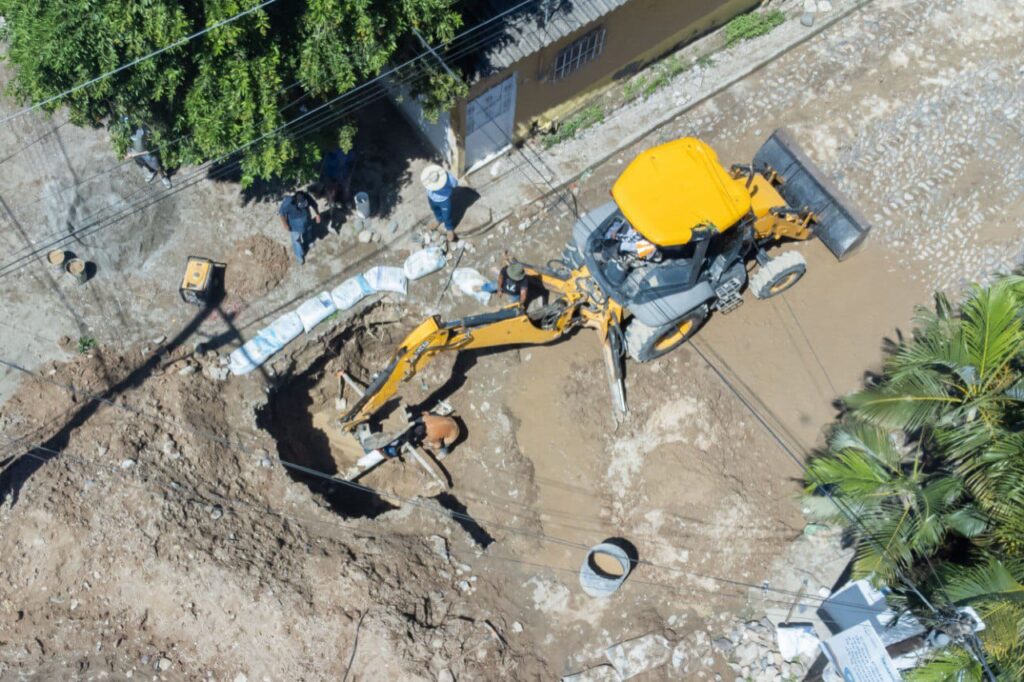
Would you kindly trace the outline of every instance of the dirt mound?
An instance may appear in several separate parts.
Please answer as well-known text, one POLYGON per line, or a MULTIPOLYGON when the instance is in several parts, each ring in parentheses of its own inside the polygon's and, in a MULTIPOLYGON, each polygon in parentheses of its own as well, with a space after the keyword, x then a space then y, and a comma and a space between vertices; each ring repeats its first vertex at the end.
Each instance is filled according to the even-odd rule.
POLYGON ((4 470, 0 549, 0 676, 67 677, 164 673, 166 678, 340 679, 351 663, 355 679, 434 679, 447 670, 461 679, 507 674, 525 678, 554 677, 525 647, 516 647, 499 634, 507 625, 455 586, 461 573, 452 554, 472 552, 476 544, 457 526, 424 506, 390 513, 371 521, 341 519, 304 485, 293 480, 276 460, 276 441, 256 427, 255 413, 265 405, 268 385, 256 379, 217 381, 218 357, 187 355, 173 349, 137 349, 126 355, 94 354, 42 369, 40 381, 27 380, 0 412, 5 438, 42 444, 4 470), (89 400, 86 393, 103 393, 114 405, 89 400))
POLYGON ((168 677, 311 679, 344 677, 354 650, 351 679, 550 679, 602 663, 606 646, 654 633, 673 643, 746 601, 746 592, 725 588, 710 575, 759 584, 766 567, 801 526, 789 497, 797 491, 782 455, 745 419, 713 375, 682 351, 659 363, 629 368, 627 387, 631 410, 627 419, 613 418, 598 346, 585 333, 551 346, 504 352, 450 354, 403 384, 378 425, 386 426, 405 408, 428 409, 449 400, 467 435, 441 464, 451 486, 440 492, 414 461, 389 460, 360 480, 385 494, 379 498, 281 463, 297 464, 329 474, 343 474, 350 463, 336 448, 339 368, 368 383, 417 319, 380 303, 343 328, 327 326, 247 376, 224 379, 223 356, 157 345, 115 355, 96 349, 63 365, 43 367, 41 381, 28 381, 0 411, 0 426, 8 437, 42 445, 4 471, 0 576, 0 673, 62 677, 72 673, 166 672, 168 677), (643 560, 612 600, 592 600, 579 589, 577 572, 586 548, 613 536, 630 540, 643 560), (102 393, 114 404, 96 403, 87 393, 102 393))
POLYGON ((233 244, 230 249, 225 276, 226 305, 242 305, 265 294, 278 285, 288 271, 291 261, 288 251, 283 245, 264 235, 254 235, 233 244))

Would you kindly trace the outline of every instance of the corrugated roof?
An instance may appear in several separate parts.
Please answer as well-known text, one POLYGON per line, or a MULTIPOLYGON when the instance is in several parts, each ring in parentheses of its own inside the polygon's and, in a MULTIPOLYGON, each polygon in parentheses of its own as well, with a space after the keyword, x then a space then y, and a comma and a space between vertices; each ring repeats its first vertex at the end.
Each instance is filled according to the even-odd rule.
MULTIPOLYGON (((604 15, 630 1, 628 0, 534 0, 500 20, 473 33, 469 39, 479 41, 482 45, 470 69, 478 79, 504 69, 537 51, 600 19, 604 15)), ((468 28, 499 16, 520 3, 515 0, 468 0, 461 10, 468 28)), ((460 51, 459 44, 452 44, 453 50, 460 51)))

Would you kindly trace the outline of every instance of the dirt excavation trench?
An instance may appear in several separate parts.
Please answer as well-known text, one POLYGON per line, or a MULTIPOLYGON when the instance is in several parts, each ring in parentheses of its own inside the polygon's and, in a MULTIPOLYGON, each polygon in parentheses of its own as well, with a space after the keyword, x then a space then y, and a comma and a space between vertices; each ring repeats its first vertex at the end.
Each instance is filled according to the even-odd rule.
MULTIPOLYGON (((401 388, 399 398, 387 404, 372 429, 396 432, 405 427, 404 413, 431 409, 443 400, 452 407, 465 432, 451 455, 438 464, 448 486, 440 486, 414 460, 388 460, 359 479, 359 483, 386 494, 382 498, 301 472, 290 472, 342 517, 386 518, 391 510, 403 507, 430 528, 440 515, 418 507, 421 501, 437 502, 436 513, 454 512, 473 550, 473 582, 456 581, 471 599, 485 605, 499 594, 510 602, 501 609, 521 625, 531 622, 543 660, 560 663, 559 675, 586 666, 607 644, 663 629, 671 616, 687 623, 676 636, 721 611, 736 611, 746 604, 743 591, 724 590, 713 578, 723 576, 759 584, 772 559, 803 527, 795 502, 797 472, 696 356, 685 350, 649 366, 630 365, 628 383, 630 414, 622 419, 613 414, 597 338, 586 329, 570 339, 548 346, 443 356, 401 388), (612 601, 594 601, 580 592, 577 576, 584 549, 610 538, 620 538, 636 548, 641 558, 665 568, 642 565, 635 571, 636 588, 626 587, 612 601)), ((350 405, 354 394, 347 388, 341 403, 337 370, 345 370, 366 384, 416 321, 405 319, 340 332, 297 356, 293 378, 272 391, 257 420, 276 439, 282 458, 335 476, 354 471, 354 455, 338 425, 341 408, 350 405)))
MULTIPOLYGON (((746 609, 747 592, 714 580, 721 576, 758 585, 774 560, 801 530, 795 470, 697 358, 684 349, 652 365, 630 365, 627 380, 630 415, 614 418, 597 341, 587 330, 551 346, 447 357, 402 387, 402 403, 388 404, 381 426, 393 425, 405 407, 417 411, 447 400, 464 427, 464 438, 441 464, 449 485, 441 486, 413 461, 389 460, 359 480, 381 496, 282 467, 278 458, 332 476, 345 476, 352 454, 337 446, 338 369, 367 382, 415 322, 384 304, 312 338, 248 377, 221 379, 220 357, 183 348, 136 347, 116 356, 98 351, 44 368, 0 409, 4 434, 50 444, 60 454, 35 463, 0 506, 2 569, 0 657, 9 672, 63 676, 84 671, 227 679, 314 679, 343 676, 353 647, 352 679, 491 679, 502 673, 517 679, 550 679, 604 663, 606 646, 654 632, 674 643, 746 609), (577 577, 585 549, 609 538, 623 538, 643 560, 612 599, 595 600, 581 591, 577 577), (111 400, 98 405, 84 396, 102 393, 111 400)), ((730 672, 724 660, 709 656, 668 666, 653 678, 730 672)))

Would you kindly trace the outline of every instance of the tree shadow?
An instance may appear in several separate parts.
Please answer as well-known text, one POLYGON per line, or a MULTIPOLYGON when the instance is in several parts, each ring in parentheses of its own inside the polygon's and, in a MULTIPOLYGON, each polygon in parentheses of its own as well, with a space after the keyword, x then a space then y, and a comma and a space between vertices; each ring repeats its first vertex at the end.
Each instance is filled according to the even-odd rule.
MULTIPOLYGON (((385 97, 361 107, 350 115, 358 130, 353 145, 355 156, 350 193, 365 192, 369 195, 373 217, 387 219, 399 204, 401 190, 412 181, 411 165, 416 159, 431 158, 431 152, 426 149, 418 134, 385 97)), ((317 228, 317 239, 326 236, 329 216, 331 226, 338 230, 343 224, 352 224, 355 214, 348 205, 336 207, 332 212, 326 202, 323 178, 311 178, 311 182, 299 182, 293 176, 257 180, 241 191, 242 204, 278 202, 297 189, 308 188, 317 200, 322 212, 328 213, 317 228)), ((336 147, 339 131, 346 119, 327 126, 319 127, 299 135, 299 142, 316 144, 323 155, 336 147)), ((237 158, 231 158, 211 168, 207 175, 208 179, 218 182, 241 183, 242 176, 237 158)), ((311 110, 322 103, 310 99, 308 105, 311 110)), ((309 120, 317 119, 320 114, 314 114, 309 120)))

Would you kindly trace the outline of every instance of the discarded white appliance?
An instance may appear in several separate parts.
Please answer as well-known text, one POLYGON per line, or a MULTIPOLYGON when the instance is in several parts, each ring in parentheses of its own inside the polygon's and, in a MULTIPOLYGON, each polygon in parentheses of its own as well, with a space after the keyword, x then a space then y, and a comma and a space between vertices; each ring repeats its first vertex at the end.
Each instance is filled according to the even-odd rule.
POLYGON ((830 663, 821 677, 827 682, 853 681, 858 682, 901 682, 902 678, 887 650, 871 623, 863 622, 844 631, 821 643, 821 649, 830 663))

